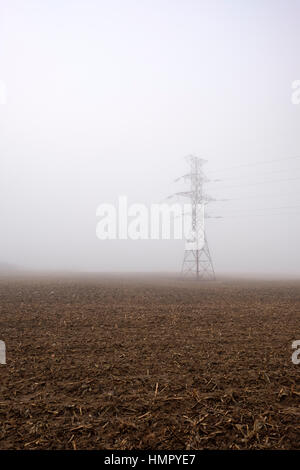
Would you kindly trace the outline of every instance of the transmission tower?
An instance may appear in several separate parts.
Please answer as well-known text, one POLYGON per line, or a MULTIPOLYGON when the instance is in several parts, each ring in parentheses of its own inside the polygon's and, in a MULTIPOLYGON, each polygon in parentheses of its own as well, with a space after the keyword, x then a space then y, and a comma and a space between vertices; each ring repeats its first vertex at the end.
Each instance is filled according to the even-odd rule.
POLYGON ((182 179, 189 182, 190 190, 177 193, 175 195, 189 198, 191 210, 189 214, 184 214, 184 221, 186 227, 186 220, 188 217, 188 233, 185 232, 185 239, 186 237, 184 256, 182 267, 182 275, 192 277, 198 280, 215 280, 215 274, 212 261, 207 242, 205 228, 205 211, 206 205, 213 200, 204 193, 204 184, 209 181, 206 177, 203 171, 203 166, 207 161, 193 155, 186 157, 190 165, 190 172, 175 181, 182 179))

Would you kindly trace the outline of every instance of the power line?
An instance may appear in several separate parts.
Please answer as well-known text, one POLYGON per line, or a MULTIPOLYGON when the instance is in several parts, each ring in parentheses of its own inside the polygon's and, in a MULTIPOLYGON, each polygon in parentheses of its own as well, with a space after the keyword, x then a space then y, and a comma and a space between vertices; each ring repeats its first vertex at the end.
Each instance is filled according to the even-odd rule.
MULTIPOLYGON (((227 177, 219 179, 209 180, 208 182, 210 183, 227 181, 238 180, 245 178, 250 178, 248 177, 253 175, 248 175, 237 176, 239 177, 227 178, 227 177)), ((282 170, 276 170, 272 171, 265 172, 260 176, 265 176, 265 175, 281 173, 284 171, 282 170)), ((296 170, 300 171, 300 168, 298 168, 296 170)))
POLYGON ((254 210, 263 210, 267 211, 272 210, 285 209, 289 209, 300 208, 300 205, 295 205, 297 206, 283 206, 267 208, 257 208, 254 210))
POLYGON ((275 211, 280 210, 280 211, 288 209, 300 209, 300 205, 297 205, 293 206, 283 206, 268 208, 257 208, 252 212, 263 211, 265 212, 262 214, 239 214, 227 215, 226 212, 224 216, 217 216, 213 214, 208 218, 234 218, 260 216, 258 217, 269 215, 295 215, 300 214, 300 211, 295 213, 293 212, 289 212, 283 213, 285 212, 279 212, 278 214, 273 212, 273 213, 270 211, 275 211))
POLYGON ((289 216, 293 215, 293 217, 296 215, 300 215, 300 212, 292 213, 284 212, 282 213, 272 213, 258 214, 240 215, 230 215, 214 217, 209 217, 215 219, 240 218, 257 217, 276 216, 284 216, 288 215, 289 216))
POLYGON ((228 188, 232 188, 249 186, 253 186, 270 183, 277 182, 292 181, 299 180, 300 178, 300 177, 295 177, 297 178, 287 178, 274 180, 270 180, 259 182, 242 184, 240 185, 226 186, 222 186, 222 190, 228 188))
MULTIPOLYGON (((300 205, 295 205, 297 206, 283 206, 267 208, 255 208, 254 211, 266 211, 288 209, 300 209, 300 205)), ((237 210, 239 210, 238 208, 237 210)))
POLYGON ((292 157, 289 157, 280 159, 276 159, 259 162, 255 162, 251 163, 238 165, 230 167, 223 168, 215 170, 211 170, 211 173, 213 173, 221 171, 234 169, 239 168, 255 166, 280 162, 292 160, 300 159, 300 156, 296 156, 292 157))
POLYGON ((282 198, 282 194, 265 194, 259 195, 261 194, 256 194, 256 195, 240 197, 238 198, 229 198, 219 199, 215 199, 211 202, 227 202, 244 200, 251 199, 255 199, 260 198, 258 199, 267 198, 274 198, 274 199, 279 196, 282 198))

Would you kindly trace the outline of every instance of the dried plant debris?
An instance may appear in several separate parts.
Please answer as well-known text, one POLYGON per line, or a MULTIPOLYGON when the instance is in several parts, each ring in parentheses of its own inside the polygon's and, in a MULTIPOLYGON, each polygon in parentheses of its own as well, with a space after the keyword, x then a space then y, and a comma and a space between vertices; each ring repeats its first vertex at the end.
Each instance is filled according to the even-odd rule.
POLYGON ((224 282, 200 284, 173 279, 104 277, 92 276, 88 279, 1 279, 0 339, 5 341, 7 349, 7 365, 0 365, 0 449, 275 449, 300 449, 300 367, 291 362, 292 341, 300 338, 300 282, 224 282))

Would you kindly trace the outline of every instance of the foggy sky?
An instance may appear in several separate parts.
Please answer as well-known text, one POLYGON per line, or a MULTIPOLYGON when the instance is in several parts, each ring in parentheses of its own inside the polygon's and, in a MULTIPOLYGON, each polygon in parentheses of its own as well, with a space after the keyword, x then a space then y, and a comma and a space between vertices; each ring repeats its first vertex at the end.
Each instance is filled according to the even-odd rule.
POLYGON ((173 181, 188 170, 183 156, 193 153, 208 160, 205 169, 210 178, 224 181, 207 183, 207 192, 217 199, 234 199, 210 204, 208 213, 225 219, 207 219, 207 237, 217 273, 268 273, 278 275, 300 275, 299 233, 300 225, 300 178, 300 159, 292 159, 300 154, 300 107, 291 103, 291 83, 300 78, 300 1, 294 0, 218 0, 84 0, 0 0, 0 78, 7 86, 7 103, 0 106, 0 193, 1 234, 0 261, 38 269, 69 269, 89 271, 180 271, 185 241, 101 241, 96 238, 96 209, 100 203, 115 203, 120 195, 126 195, 131 203, 156 203, 182 187, 173 181), (265 164, 258 163, 282 159, 288 160, 265 164))

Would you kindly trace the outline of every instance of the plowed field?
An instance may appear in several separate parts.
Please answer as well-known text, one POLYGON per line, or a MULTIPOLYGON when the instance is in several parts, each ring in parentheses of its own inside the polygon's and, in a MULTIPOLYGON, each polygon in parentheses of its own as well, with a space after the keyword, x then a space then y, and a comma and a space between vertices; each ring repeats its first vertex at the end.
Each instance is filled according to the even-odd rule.
POLYGON ((0 449, 300 449, 300 366, 292 363, 292 342, 300 338, 300 282, 249 282, 221 281, 201 284, 166 277, 90 276, 84 277, 1 278, 0 283, 0 339, 6 342, 8 364, 0 366, 0 449))

